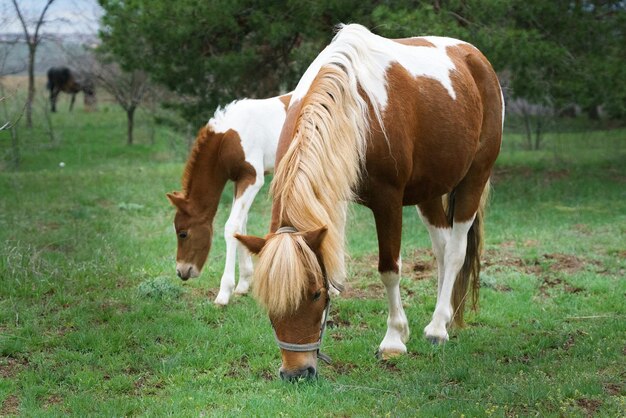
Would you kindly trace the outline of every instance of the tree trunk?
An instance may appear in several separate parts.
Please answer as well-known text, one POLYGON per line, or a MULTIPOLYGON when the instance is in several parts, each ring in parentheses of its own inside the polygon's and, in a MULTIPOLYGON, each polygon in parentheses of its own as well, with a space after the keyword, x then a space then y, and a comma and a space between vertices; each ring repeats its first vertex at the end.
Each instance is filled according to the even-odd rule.
POLYGON ((539 150, 542 138, 543 132, 543 121, 541 116, 539 116, 536 121, 535 134, 535 139, 534 150, 539 150))
POLYGON ((21 158, 19 140, 18 131, 17 133, 17 128, 14 124, 10 129, 11 134, 12 146, 12 160, 13 166, 15 170, 19 169, 21 158))
POLYGON ((133 143, 133 139, 134 119, 134 115, 136 108, 137 107, 132 106, 127 109, 126 114, 127 112, 127 145, 132 145, 133 143))
POLYGON ((19 116, 15 121, 11 121, 11 120, 8 108, 7 99, 5 96, 4 86, 0 82, 0 97, 5 99, 1 101, 5 117, 8 124, 8 129, 10 130, 11 140, 11 161, 15 170, 19 169, 21 158, 20 151, 19 136, 17 128, 17 123, 19 120, 19 116))
POLYGON ((593 121, 598 121, 600 120, 600 116, 599 107, 595 105, 594 106, 590 106, 586 109, 585 109, 587 113, 589 119, 593 121))
POLYGON ((26 121, 28 129, 32 128, 32 106, 34 99, 35 94, 34 77, 34 67, 35 61, 36 45, 29 44, 29 50, 28 73, 28 95, 26 107, 26 121))
POLYGON ((528 150, 532 150, 532 136, 531 117, 528 111, 522 110, 522 114, 526 135, 526 146, 528 150))

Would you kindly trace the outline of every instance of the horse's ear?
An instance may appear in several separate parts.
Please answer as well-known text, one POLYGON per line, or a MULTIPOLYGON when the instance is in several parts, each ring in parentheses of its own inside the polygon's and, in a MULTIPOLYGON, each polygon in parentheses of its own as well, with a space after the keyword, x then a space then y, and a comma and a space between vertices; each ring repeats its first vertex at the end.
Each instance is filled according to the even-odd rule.
POLYGON ((244 235, 235 234, 234 237, 240 242, 253 254, 258 255, 264 246, 266 242, 266 239, 254 236, 244 235))
POLYGON ((183 193, 176 191, 175 191, 171 193, 167 193, 166 196, 173 206, 174 206, 178 209, 185 212, 188 212, 188 202, 184 197, 183 193))
POLYGON ((321 246, 323 240, 328 230, 327 226, 324 226, 316 230, 310 231, 303 233, 303 237, 308 246, 315 252, 317 252, 321 246))

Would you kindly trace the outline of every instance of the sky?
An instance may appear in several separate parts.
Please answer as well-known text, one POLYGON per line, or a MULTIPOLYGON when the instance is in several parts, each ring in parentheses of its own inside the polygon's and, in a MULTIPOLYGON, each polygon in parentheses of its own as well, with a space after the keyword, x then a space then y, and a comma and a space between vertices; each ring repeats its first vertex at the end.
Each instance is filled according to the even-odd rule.
MULTIPOLYGON (((46 22, 39 31, 43 33, 69 34, 74 33, 80 33, 93 34, 97 33, 99 19, 103 12, 96 0, 55 0, 46 13, 46 22)), ((22 28, 16 16, 12 0, 0 0, 0 33, 22 32, 22 28)), ((27 21, 32 22, 28 29, 34 28, 34 24, 40 15, 45 5, 46 0, 16 0, 27 21)))

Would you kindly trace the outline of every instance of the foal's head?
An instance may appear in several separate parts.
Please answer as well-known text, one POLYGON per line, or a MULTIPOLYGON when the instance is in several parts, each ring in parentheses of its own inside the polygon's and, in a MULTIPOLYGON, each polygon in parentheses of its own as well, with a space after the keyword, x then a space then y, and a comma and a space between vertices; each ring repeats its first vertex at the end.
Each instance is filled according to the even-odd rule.
POLYGON ((213 231, 211 222, 198 214, 192 203, 180 192, 167 193, 168 200, 176 207, 177 211, 174 220, 174 226, 178 241, 176 263, 177 275, 183 280, 199 276, 200 273, 207 259, 212 240, 213 231))
MULTIPOLYGON (((284 343, 302 345, 319 342, 321 337, 320 333, 325 309, 329 301, 328 284, 319 250, 322 241, 327 231, 325 227, 314 231, 270 234, 265 238, 235 235, 251 252, 259 256, 253 283, 253 291, 256 298, 267 311, 278 340, 284 343)), ((291 380, 301 378, 314 378, 317 374, 317 350, 305 351, 293 351, 281 347, 282 364, 279 371, 281 378, 291 380)))

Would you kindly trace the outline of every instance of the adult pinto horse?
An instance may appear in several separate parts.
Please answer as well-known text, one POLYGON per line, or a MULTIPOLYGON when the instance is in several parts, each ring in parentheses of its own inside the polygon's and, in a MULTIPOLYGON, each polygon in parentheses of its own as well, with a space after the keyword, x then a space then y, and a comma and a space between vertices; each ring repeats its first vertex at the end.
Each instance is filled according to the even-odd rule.
POLYGON ((47 89, 50 90, 50 95, 51 111, 56 113, 56 102, 60 92, 71 94, 70 111, 72 111, 76 95, 78 92, 83 91, 87 101, 87 97, 92 103, 95 96, 95 88, 92 81, 85 77, 81 81, 68 67, 51 67, 47 73, 47 89))
POLYGON ((239 252, 239 281, 235 289, 235 267, 237 242, 233 234, 246 232, 247 215, 254 199, 264 183, 264 173, 274 169, 275 156, 279 135, 284 122, 290 94, 263 100, 247 99, 233 102, 223 109, 218 109, 212 119, 199 132, 185 168, 182 182, 184 191, 168 193, 167 197, 177 210, 174 221, 178 242, 176 265, 177 274, 183 281, 199 275, 207 259, 213 235, 213 222, 223 190, 228 180, 235 182, 234 199, 231 212, 224 229, 226 245, 226 261, 219 292, 215 300, 217 305, 227 305, 233 291, 239 294, 247 293, 253 272, 252 260, 248 252, 243 249, 239 252))
POLYGON ((329 285, 341 289, 344 276, 344 232, 347 200, 355 200, 373 210, 379 243, 379 271, 387 292, 389 311, 386 334, 378 348, 383 358, 405 353, 409 330, 400 295, 400 251, 403 205, 415 205, 429 232, 438 265, 438 296, 431 322, 424 329, 425 337, 438 343, 448 340, 447 326, 452 322, 462 325, 465 299, 477 303, 484 206, 489 188, 489 177, 500 148, 503 118, 503 100, 498 78, 487 60, 474 46, 450 38, 428 37, 389 40, 373 34, 360 25, 346 25, 338 32, 333 41, 312 63, 294 91, 277 152, 277 168, 272 185, 273 203, 271 231, 265 238, 236 236, 251 252, 259 255, 253 283, 254 294, 268 312, 282 355, 281 377, 289 379, 316 376, 319 351, 329 304, 329 285))

